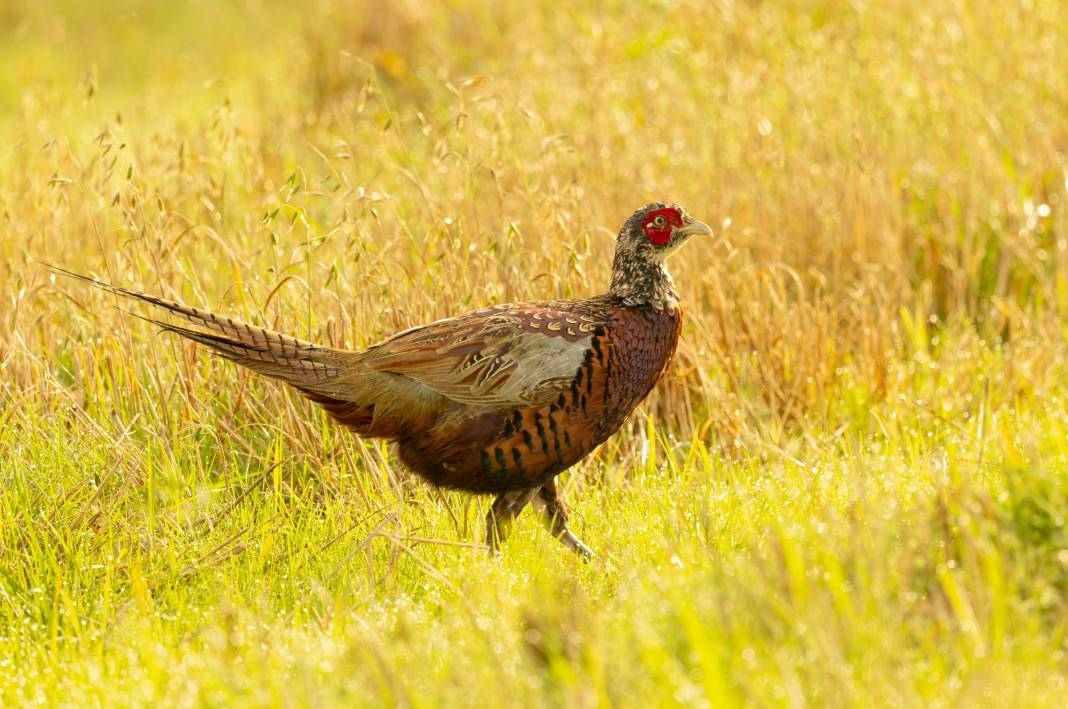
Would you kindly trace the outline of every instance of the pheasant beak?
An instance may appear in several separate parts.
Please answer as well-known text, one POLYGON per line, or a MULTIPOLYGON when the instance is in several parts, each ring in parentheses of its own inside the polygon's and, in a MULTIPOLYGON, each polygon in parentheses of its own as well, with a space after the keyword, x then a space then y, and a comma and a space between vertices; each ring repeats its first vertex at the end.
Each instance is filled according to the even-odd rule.
POLYGON ((698 220, 694 220, 683 227, 675 229, 675 237, 702 236, 711 236, 713 233, 710 227, 706 224, 698 220))

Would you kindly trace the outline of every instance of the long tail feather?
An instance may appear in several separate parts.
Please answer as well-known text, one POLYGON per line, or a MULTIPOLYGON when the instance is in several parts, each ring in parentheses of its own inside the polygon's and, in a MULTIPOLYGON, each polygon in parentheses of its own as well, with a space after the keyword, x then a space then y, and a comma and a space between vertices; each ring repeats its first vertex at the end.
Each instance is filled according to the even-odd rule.
POLYGON ((283 356, 298 356, 301 350, 315 349, 330 351, 315 344, 246 323, 238 319, 220 316, 210 312, 159 297, 117 286, 52 265, 45 265, 55 273, 88 283, 103 290, 149 304, 161 308, 198 326, 214 331, 243 344, 259 348, 267 348, 283 356))
POLYGON ((52 272, 85 282, 103 290, 155 306, 211 332, 203 332, 150 318, 142 318, 168 331, 206 346, 219 355, 264 375, 279 379, 310 393, 332 394, 346 358, 354 354, 321 346, 230 318, 137 291, 130 290, 49 265, 52 272))
POLYGON ((313 355, 323 348, 292 354, 284 354, 261 347, 246 344, 223 336, 205 333, 150 318, 142 318, 165 330, 211 348, 218 355, 266 375, 284 379, 295 384, 303 384, 307 382, 297 381, 296 375, 300 374, 312 381, 336 377, 339 372, 337 365, 328 364, 321 358, 312 358, 302 355, 313 355))

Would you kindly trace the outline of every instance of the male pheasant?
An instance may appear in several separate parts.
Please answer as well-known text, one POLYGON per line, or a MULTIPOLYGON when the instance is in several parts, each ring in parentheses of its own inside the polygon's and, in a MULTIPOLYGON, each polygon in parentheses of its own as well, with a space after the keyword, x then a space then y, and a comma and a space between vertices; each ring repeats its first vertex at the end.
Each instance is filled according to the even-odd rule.
POLYGON ((557 496, 555 477, 579 461, 616 431, 662 376, 675 353, 682 317, 674 285, 663 261, 692 236, 712 234, 707 225, 691 217, 677 204, 650 203, 626 220, 617 238, 610 289, 605 294, 577 300, 504 304, 406 330, 360 352, 324 347, 178 303, 55 269, 111 292, 151 304, 193 323, 199 330, 153 320, 160 327, 211 348, 216 353, 254 371, 289 384, 359 435, 394 440, 402 463, 434 485, 497 496, 487 517, 486 543, 495 552, 515 517, 532 501, 542 508, 551 534, 586 559, 594 555, 568 528, 567 516, 557 496))

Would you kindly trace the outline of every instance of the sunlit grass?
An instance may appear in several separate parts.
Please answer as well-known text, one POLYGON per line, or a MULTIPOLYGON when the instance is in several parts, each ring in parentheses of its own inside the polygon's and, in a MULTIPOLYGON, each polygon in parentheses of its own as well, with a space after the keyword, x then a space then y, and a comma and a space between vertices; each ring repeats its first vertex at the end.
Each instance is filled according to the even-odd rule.
POLYGON ((740 3, 374 3, 167 5, 130 1, 105 4, 12 2, 0 15, 0 704, 355 704, 712 705, 1060 705, 1066 689, 1068 593, 1068 229, 1065 222, 1068 29, 1060 3, 740 3), (339 346, 362 347, 400 328, 504 300, 579 296, 604 289, 615 230, 637 205, 672 198, 717 228, 718 239, 688 246, 671 264, 687 315, 676 367, 624 430, 562 480, 577 532, 600 556, 584 566, 524 515, 499 560, 477 549, 487 500, 433 490, 404 472, 385 446, 352 438, 309 404, 124 315, 113 298, 49 276, 47 261, 339 346))

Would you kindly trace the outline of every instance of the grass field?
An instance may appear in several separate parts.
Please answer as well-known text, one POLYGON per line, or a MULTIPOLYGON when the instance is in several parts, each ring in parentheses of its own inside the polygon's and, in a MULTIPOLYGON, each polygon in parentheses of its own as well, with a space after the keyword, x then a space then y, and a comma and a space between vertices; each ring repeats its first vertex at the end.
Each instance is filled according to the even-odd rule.
POLYGON ((527 2, 425 1, 175 3, 8 0, 0 6, 0 705, 340 706, 345 705, 721 706, 1063 706, 1068 692, 1068 11, 1058 0, 948 2, 527 2), (497 560, 478 549, 487 499, 434 491, 403 470, 387 447, 349 437, 309 403, 124 314, 115 298, 49 275, 46 261, 337 346, 360 348, 400 328, 501 301, 589 295, 606 288, 615 231, 635 208, 654 199, 675 199, 717 229, 717 239, 689 245, 671 263, 688 317, 672 373, 618 435, 561 479, 576 531, 600 556, 587 566, 554 542, 528 512, 497 560))

